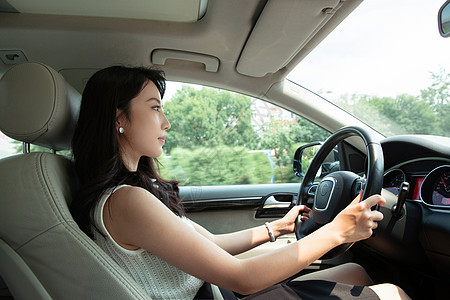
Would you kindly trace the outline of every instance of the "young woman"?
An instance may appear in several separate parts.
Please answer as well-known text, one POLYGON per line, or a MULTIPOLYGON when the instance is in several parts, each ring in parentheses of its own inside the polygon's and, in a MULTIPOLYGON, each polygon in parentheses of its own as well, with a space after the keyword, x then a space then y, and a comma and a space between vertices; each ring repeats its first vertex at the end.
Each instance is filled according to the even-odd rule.
POLYGON ((295 219, 300 212, 305 220, 310 209, 304 206, 295 207, 284 217, 267 225, 229 234, 215 235, 186 218, 181 204, 177 182, 165 180, 158 175, 156 158, 160 156, 170 124, 163 112, 161 102, 165 89, 165 81, 162 72, 144 68, 132 68, 117 66, 98 71, 88 82, 84 91, 79 118, 72 144, 76 170, 81 184, 80 192, 71 205, 71 211, 80 228, 90 236, 154 298, 187 299, 205 297, 204 281, 243 295, 259 298, 287 295, 318 298, 325 296, 372 298, 386 296, 407 297, 401 289, 389 284, 365 287, 372 282, 362 268, 351 265, 312 274, 284 284, 278 283, 296 274, 334 247, 344 243, 357 241, 370 237, 379 220, 383 218, 382 213, 369 209, 376 204, 384 205, 385 201, 381 196, 373 196, 361 203, 356 199, 331 222, 308 236, 269 254, 249 259, 240 260, 232 255, 246 251, 270 240, 269 227, 275 237, 293 232, 295 219), (336 284, 336 278, 341 278, 344 282, 336 284), (353 285, 361 285, 356 291, 353 285))

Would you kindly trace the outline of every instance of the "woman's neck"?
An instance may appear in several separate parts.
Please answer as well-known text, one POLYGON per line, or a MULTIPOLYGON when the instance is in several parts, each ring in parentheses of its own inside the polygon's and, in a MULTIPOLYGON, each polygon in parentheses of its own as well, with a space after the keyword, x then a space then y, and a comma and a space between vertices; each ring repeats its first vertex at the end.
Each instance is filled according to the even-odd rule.
POLYGON ((121 151, 120 156, 121 154, 121 158, 126 168, 131 172, 136 172, 138 167, 139 159, 141 158, 135 158, 131 156, 124 151, 121 151))

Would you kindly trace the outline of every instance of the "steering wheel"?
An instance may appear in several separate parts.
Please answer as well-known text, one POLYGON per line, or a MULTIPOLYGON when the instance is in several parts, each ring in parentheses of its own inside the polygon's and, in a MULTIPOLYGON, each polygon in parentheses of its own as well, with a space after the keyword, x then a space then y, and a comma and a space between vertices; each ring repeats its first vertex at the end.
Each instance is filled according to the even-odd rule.
MULTIPOLYGON (((347 206, 359 193, 362 188, 363 190, 362 201, 375 194, 380 194, 382 189, 384 168, 384 159, 382 149, 380 143, 366 130, 362 128, 353 126, 340 129, 329 137, 314 156, 307 170, 300 188, 298 200, 298 204, 307 204, 308 198, 314 196, 314 202, 312 210, 312 216, 306 221, 302 222, 299 215, 296 221, 295 226, 295 233, 298 240, 311 233, 327 223, 331 222, 337 214, 347 206), (321 165, 331 150, 340 142, 351 136, 359 136, 364 141, 367 152, 367 164, 365 177, 361 177, 354 173, 349 171, 337 171, 327 175, 320 182, 318 186, 313 183, 315 177, 321 165), (317 186, 314 193, 310 190, 317 186)), ((323 256, 322 259, 332 258, 345 252, 351 247, 352 243, 346 243, 335 248, 323 256)))

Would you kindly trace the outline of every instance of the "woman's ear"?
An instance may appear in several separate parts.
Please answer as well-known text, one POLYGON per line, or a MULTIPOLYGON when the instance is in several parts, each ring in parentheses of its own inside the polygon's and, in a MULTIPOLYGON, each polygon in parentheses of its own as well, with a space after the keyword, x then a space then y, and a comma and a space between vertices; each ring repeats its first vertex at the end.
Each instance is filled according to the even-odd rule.
POLYGON ((118 109, 116 109, 116 123, 115 121, 116 132, 119 132, 119 128, 124 126, 123 125, 122 123, 124 123, 123 118, 123 114, 122 110, 118 109))

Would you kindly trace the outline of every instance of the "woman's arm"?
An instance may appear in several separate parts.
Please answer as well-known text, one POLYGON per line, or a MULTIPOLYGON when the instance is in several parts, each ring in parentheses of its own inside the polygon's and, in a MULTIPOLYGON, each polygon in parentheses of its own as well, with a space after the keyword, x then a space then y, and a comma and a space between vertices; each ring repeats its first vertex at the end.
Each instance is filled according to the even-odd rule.
MULTIPOLYGON (((221 234, 213 234, 200 225, 190 220, 197 232, 198 232, 207 238, 232 255, 240 254, 253 248, 269 241, 270 239, 266 226, 264 225, 231 233, 221 234)), ((275 238, 285 234, 292 233, 294 232, 294 227, 295 221, 300 212, 304 212, 301 217, 303 221, 308 220, 308 214, 311 209, 303 205, 293 207, 282 219, 271 222, 269 226, 272 228, 275 238)))
POLYGON ((281 281, 297 273, 336 246, 343 243, 356 241, 370 237, 377 220, 382 220, 382 214, 377 211, 371 211, 370 207, 376 204, 384 205, 384 199, 380 196, 373 196, 361 203, 356 199, 331 222, 304 238, 270 253, 252 258, 241 260, 231 255, 177 217, 160 201, 149 192, 139 187, 124 187, 113 194, 109 200, 109 209, 104 209, 104 219, 105 225, 112 237, 121 245, 128 249, 143 248, 173 265, 203 280, 243 294, 249 294, 263 289, 281 281))

